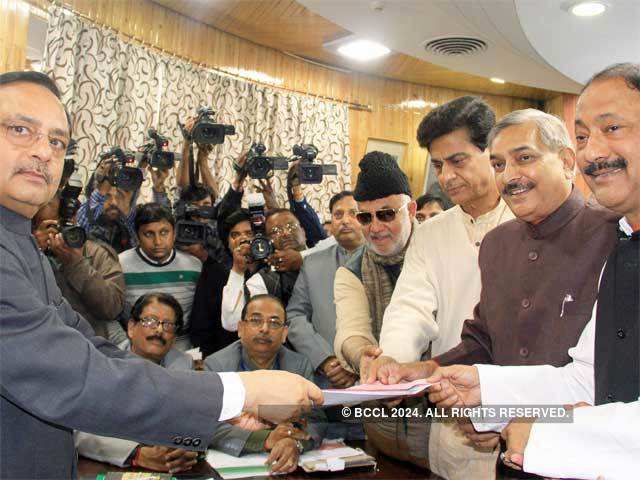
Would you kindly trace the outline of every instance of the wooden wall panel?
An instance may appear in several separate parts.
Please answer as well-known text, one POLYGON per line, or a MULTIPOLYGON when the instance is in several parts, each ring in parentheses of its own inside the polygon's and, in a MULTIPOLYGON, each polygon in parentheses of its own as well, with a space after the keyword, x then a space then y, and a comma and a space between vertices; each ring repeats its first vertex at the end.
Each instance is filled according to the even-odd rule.
MULTIPOLYGON (((403 101, 419 98, 440 104, 470 92, 387 79, 361 73, 347 73, 313 64, 293 57, 271 48, 256 44, 176 13, 149 0, 64 0, 65 5, 98 23, 106 25, 145 44, 217 69, 233 68, 258 71, 282 79, 281 87, 303 93, 336 99, 347 103, 368 106, 368 110, 352 109, 350 115, 351 155, 355 182, 359 161, 364 154, 368 138, 377 138, 407 143, 408 149, 402 167, 409 176, 414 193, 421 193, 424 177, 426 153, 418 147, 415 137, 417 125, 428 110, 411 111, 401 110, 394 106, 403 101)), ((495 95, 482 95, 495 109, 498 117, 516 109, 540 106, 537 100, 495 95)), ((44 9, 50 4, 47 0, 28 0, 44 9)))
POLYGON ((22 70, 26 68, 26 55, 27 37, 29 17, 29 5, 19 0, 0 0, 0 74, 7 71, 22 70))

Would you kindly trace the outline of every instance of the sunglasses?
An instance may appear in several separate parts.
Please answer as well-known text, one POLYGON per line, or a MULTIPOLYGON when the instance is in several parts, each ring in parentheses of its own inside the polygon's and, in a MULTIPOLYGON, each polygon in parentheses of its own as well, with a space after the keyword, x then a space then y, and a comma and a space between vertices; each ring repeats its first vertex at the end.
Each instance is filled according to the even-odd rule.
POLYGON ((392 222, 396 217, 397 213, 406 207, 410 202, 408 202, 398 208, 386 208, 377 210, 374 212, 368 212, 358 211, 355 216, 359 223, 364 226, 368 225, 372 222, 374 213, 378 221, 386 223, 392 222))

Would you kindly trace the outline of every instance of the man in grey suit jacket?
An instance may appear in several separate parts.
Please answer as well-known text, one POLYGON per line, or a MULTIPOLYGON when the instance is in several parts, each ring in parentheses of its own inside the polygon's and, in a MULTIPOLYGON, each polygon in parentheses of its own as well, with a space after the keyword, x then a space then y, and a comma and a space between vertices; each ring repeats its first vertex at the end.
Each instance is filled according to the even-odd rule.
MULTIPOLYGON (((0 478, 25 478, 32 479, 73 478, 77 474, 72 429, 155 444, 196 449, 210 442, 219 423, 238 416, 243 410, 258 413, 258 405, 281 405, 279 409, 259 410, 273 420, 283 420, 316 402, 322 403, 322 394, 317 387, 301 377, 285 372, 198 373, 190 372, 170 373, 148 361, 122 351, 102 338, 96 337, 88 322, 74 311, 62 296, 48 262, 43 257, 31 233, 30 218, 53 197, 62 176, 63 162, 70 136, 70 125, 55 83, 45 75, 35 72, 11 72, 0 75, 0 288, 0 478), (130 400, 126 409, 121 405, 122 392, 128 392, 130 400)), ((65 242, 58 233, 53 242, 65 242)))
MULTIPOLYGON (((128 351, 170 370, 183 371, 193 370, 193 358, 174 347, 177 335, 184 328, 183 313, 181 306, 173 296, 163 293, 148 293, 138 299, 132 309, 127 331, 129 338, 117 346, 121 349, 128 351)), ((142 467, 152 470, 175 473, 188 470, 197 462, 197 452, 160 446, 146 446, 133 441, 76 431, 74 435, 75 444, 79 454, 98 461, 110 463, 122 467, 142 467)), ((126 391, 122 404, 127 405, 126 391)))
POLYGON ((296 350, 308 356, 313 367, 320 376, 318 383, 324 386, 331 386, 335 388, 345 388, 353 385, 358 377, 342 368, 335 356, 333 346, 336 329, 336 311, 333 294, 335 273, 353 254, 361 249, 364 241, 361 225, 355 218, 357 207, 352 192, 344 191, 335 195, 330 201, 330 207, 332 228, 337 244, 306 256, 294 287, 293 293, 287 307, 287 317, 290 323, 289 332, 289 341, 296 350))
MULTIPOLYGON (((250 371, 262 369, 273 370, 283 370, 298 374, 313 381, 313 370, 306 356, 292 351, 282 345, 287 339, 288 323, 283 303, 279 298, 268 294, 260 294, 251 298, 244 307, 238 325, 239 340, 208 357, 205 361, 205 369, 211 371, 250 371)), ((316 411, 309 415, 307 427, 303 427, 298 423, 282 423, 274 427, 264 424, 250 429, 240 425, 222 425, 216 432, 211 447, 236 456, 267 451, 271 452, 270 461, 274 462, 272 473, 287 473, 296 469, 299 454, 318 445, 323 438, 326 428, 326 418, 322 411, 316 411)))

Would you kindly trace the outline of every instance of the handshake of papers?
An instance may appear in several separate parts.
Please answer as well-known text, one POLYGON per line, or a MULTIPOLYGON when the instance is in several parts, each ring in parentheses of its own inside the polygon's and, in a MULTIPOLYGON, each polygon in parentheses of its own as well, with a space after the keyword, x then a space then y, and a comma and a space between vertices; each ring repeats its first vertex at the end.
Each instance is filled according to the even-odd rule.
POLYGON ((368 384, 357 385, 346 389, 326 389, 322 390, 324 397, 323 407, 345 404, 353 404, 365 401, 410 396, 416 395, 427 389, 431 384, 424 379, 420 379, 411 382, 386 385, 379 382, 368 384))

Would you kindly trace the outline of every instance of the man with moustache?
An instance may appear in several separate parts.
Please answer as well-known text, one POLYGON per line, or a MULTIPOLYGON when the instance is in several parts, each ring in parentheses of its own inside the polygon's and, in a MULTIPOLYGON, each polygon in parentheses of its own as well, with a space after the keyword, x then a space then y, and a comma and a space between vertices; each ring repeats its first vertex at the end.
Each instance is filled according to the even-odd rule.
MULTIPOLYGON (((199 347, 204 357, 209 355, 229 345, 237 340, 237 334, 222 327, 221 315, 223 291, 230 275, 230 269, 223 264, 209 257, 205 262, 197 284, 193 302, 190 333, 190 338, 194 346, 199 347)), ((228 256, 233 259, 233 268, 236 273, 244 277, 252 275, 257 269, 257 264, 247 261, 246 257, 253 234, 250 221, 251 216, 249 211, 239 208, 218 223, 220 239, 227 248, 228 256)))
MULTIPOLYGON (((193 361, 190 356, 173 347, 177 336, 183 327, 183 313, 180 304, 170 295, 162 293, 151 293, 141 296, 133 307, 127 327, 128 339, 118 345, 120 349, 131 352, 138 356, 170 370, 188 371, 193 369, 193 361)), ((137 442, 76 431, 73 437, 79 454, 101 462, 106 462, 121 467, 140 467, 152 470, 175 473, 190 470, 197 461, 197 452, 171 447, 143 445, 137 442)))
POLYGON ((486 365, 445 367, 437 370, 432 380, 442 380, 442 387, 432 388, 431 395, 433 401, 450 405, 462 402, 466 405, 489 404, 587 404, 582 408, 575 409, 571 423, 542 423, 533 419, 512 421, 501 432, 508 445, 504 462, 528 472, 553 477, 625 479, 636 474, 640 466, 640 436, 635 420, 640 414, 640 326, 640 158, 637 147, 640 142, 640 64, 627 63, 614 65, 596 74, 585 86, 577 102, 576 117, 577 160, 588 184, 600 204, 624 216, 620 221, 620 241, 607 260, 600 278, 598 300, 576 346, 568 351, 573 361, 560 369, 551 366, 499 367, 486 365))
POLYGON ((356 376, 342 367, 335 356, 333 346, 336 330, 336 312, 333 300, 334 281, 336 270, 343 265, 353 256, 360 252, 364 240, 361 226, 355 217, 358 207, 351 191, 342 191, 331 198, 329 206, 332 217, 331 227, 337 244, 306 256, 296 282, 292 296, 287 307, 287 314, 290 324, 288 337, 291 344, 297 351, 305 354, 311 360, 312 366, 328 381, 326 387, 345 388, 355 384, 356 376))
POLYGON ((124 308, 125 286, 123 272, 116 252, 103 243, 89 239, 79 248, 70 247, 62 237, 55 237, 59 230, 60 197, 57 193, 50 202, 38 210, 32 222, 32 232, 41 251, 47 255, 58 285, 64 297, 78 313, 82 314, 97 334, 111 340, 110 333, 122 330, 116 319, 124 308))
POLYGON ((241 312, 248 298, 260 294, 268 293, 275 296, 281 300, 285 306, 289 303, 302 261, 301 254, 306 248, 306 239, 305 234, 298 219, 291 211, 281 208, 269 210, 265 217, 265 229, 267 236, 273 243, 275 251, 267 260, 267 264, 250 266, 255 272, 245 283, 245 273, 250 263, 249 255, 250 251, 248 239, 237 246, 233 253, 233 266, 223 291, 222 310, 222 326, 229 331, 236 331, 241 312))
MULTIPOLYGON (((342 366, 336 357, 333 348, 336 331, 336 309, 333 299, 336 270, 361 251, 364 240, 360 223, 355 218, 358 207, 351 191, 343 191, 333 196, 328 204, 331 214, 331 229, 337 243, 306 256, 296 282, 292 296, 287 307, 287 316, 290 322, 288 339, 295 350, 307 356, 316 372, 316 384, 323 388, 347 388, 353 385, 357 379, 356 375, 342 366)), ((361 425, 350 425, 339 421, 337 408, 327 410, 327 414, 331 420, 328 434, 330 438, 362 439, 363 435, 361 425)))
MULTIPOLYGON (((527 365, 548 364, 560 367, 571 361, 566 350, 575 344, 590 316, 597 292, 597 283, 602 263, 615 246, 618 215, 588 206, 580 193, 573 185, 575 158, 574 148, 564 124, 554 116, 533 109, 511 112, 496 125, 489 136, 489 148, 498 189, 517 219, 500 225, 486 235, 479 252, 482 288, 479 302, 474 309, 474 318, 464 322, 461 344, 425 362, 416 362, 403 370, 403 376, 409 371, 426 378, 440 365, 483 363, 501 365, 527 365), (584 245, 584 238, 589 238, 589 243, 584 245)), ((387 363, 378 370, 377 376, 382 382, 396 381, 399 364, 387 363)))
MULTIPOLYGON (((286 341, 289 328, 289 323, 282 301, 276 297, 268 294, 260 294, 250 298, 244 307, 238 327, 239 340, 208 357, 205 362, 205 369, 216 372, 227 371, 282 370, 298 374, 313 381, 313 368, 305 355, 291 351, 283 345, 286 341)), ((220 426, 210 447, 235 456, 253 453, 270 452, 269 462, 272 466, 272 473, 289 473, 297 468, 299 454, 320 445, 326 429, 326 418, 320 410, 310 415, 308 424, 306 428, 296 423, 287 422, 274 426, 266 424, 250 429, 237 425, 220 426)))
MULTIPOLYGON (((334 295, 336 310, 336 331, 334 343, 334 353, 344 368, 358 374, 362 357, 368 347, 377 346, 382 319, 403 266, 405 254, 417 223, 415 219, 416 205, 412 200, 408 179, 392 156, 378 151, 366 154, 361 161, 354 196, 357 206, 356 219, 361 224, 366 246, 335 272, 334 295)), ((369 423, 364 424, 368 439, 384 453, 399 459, 420 463, 419 457, 424 457, 422 425, 412 424, 405 429, 394 418, 387 422, 369 423)))
MULTIPOLYGON (((495 122, 495 115, 489 106, 478 97, 464 96, 433 109, 422 121, 417 132, 418 143, 428 149, 440 186, 456 206, 420 226, 407 252, 403 268, 390 303, 385 312, 380 337, 380 347, 384 353, 372 364, 370 377, 361 371, 365 382, 375 380, 375 370, 386 361, 411 362, 420 360, 425 355, 436 356, 458 345, 464 321, 472 316, 474 308, 480 298, 481 284, 478 254, 484 236, 497 226, 514 218, 497 189, 487 147, 487 137, 495 122)), ((430 426, 428 445, 424 451, 433 472, 448 479, 491 478, 495 476, 496 454, 492 451, 500 439, 497 435, 473 436, 478 448, 474 448, 454 423, 437 422, 430 426)), ((474 432, 471 423, 464 422, 466 429, 474 432)))
POLYGON ((287 372, 251 372, 229 373, 172 372, 127 354, 95 334, 89 325, 63 298, 51 270, 30 233, 30 220, 41 207, 51 200, 60 182, 64 158, 70 138, 70 122, 60 101, 60 92, 50 78, 39 72, 10 72, 0 75, 0 236, 0 277, 3 281, 0 302, 0 477, 37 479, 74 478, 77 472, 72 429, 137 440, 146 444, 156 444, 193 450, 209 443, 220 422, 239 416, 242 411, 258 414, 269 420, 281 421, 322 400, 322 392, 309 381, 287 372), (130 399, 126 409, 121 405, 122 392, 127 392, 130 399), (278 404, 278 409, 264 408, 278 404))

